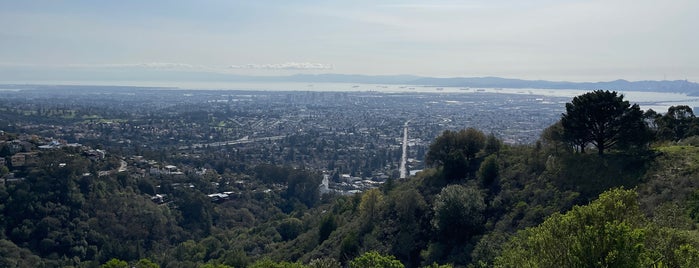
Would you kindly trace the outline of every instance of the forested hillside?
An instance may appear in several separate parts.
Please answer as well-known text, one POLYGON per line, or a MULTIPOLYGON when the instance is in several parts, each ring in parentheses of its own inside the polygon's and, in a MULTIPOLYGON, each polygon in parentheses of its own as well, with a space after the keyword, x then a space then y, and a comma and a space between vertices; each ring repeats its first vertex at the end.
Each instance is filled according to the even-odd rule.
POLYGON ((320 174, 311 170, 265 164, 240 172, 213 173, 196 170, 140 173, 124 170, 122 165, 147 165, 131 155, 94 155, 96 149, 70 146, 40 150, 29 140, 22 149, 11 146, 21 135, 3 132, 1 155, 8 163, 0 171, 5 181, 0 188, 0 267, 396 267, 603 267, 699 267, 699 146, 697 120, 689 107, 673 107, 662 116, 652 112, 641 113, 614 93, 597 91, 570 103, 583 106, 589 99, 601 104, 599 97, 618 107, 617 112, 595 116, 574 116, 577 110, 570 106, 562 120, 545 130, 537 144, 509 145, 474 128, 445 132, 432 142, 426 155, 428 168, 405 180, 389 179, 378 188, 351 195, 319 194, 320 174), (32 164, 14 165, 11 157, 14 150, 25 150, 32 164), (599 125, 621 124, 610 132, 584 132, 599 125), (597 118, 602 121, 583 122, 581 118, 597 118))

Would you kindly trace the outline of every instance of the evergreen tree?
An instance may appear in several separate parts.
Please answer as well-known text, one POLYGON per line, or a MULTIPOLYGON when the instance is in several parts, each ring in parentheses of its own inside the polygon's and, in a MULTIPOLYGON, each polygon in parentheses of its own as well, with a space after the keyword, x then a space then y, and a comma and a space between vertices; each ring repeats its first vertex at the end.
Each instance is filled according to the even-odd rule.
POLYGON ((572 102, 566 104, 566 111, 561 118, 561 122, 564 129, 564 136, 566 140, 580 147, 581 153, 589 142, 596 147, 599 155, 603 155, 606 150, 617 147, 624 148, 643 145, 649 138, 647 127, 643 119, 643 113, 637 104, 631 105, 623 99, 623 95, 616 92, 598 90, 575 97, 572 102))

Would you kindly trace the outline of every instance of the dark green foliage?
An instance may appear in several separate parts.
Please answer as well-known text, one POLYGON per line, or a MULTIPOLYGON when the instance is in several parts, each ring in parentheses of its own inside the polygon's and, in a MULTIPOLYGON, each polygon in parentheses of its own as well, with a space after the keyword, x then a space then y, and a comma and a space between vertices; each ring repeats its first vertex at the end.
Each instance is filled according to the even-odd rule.
MULTIPOLYGON (((8 198, 5 208, 4 215, 6 220, 5 227, 11 240, 18 245, 29 246, 30 249, 43 255, 56 254, 82 258, 92 258, 95 252, 88 249, 86 233, 78 230, 86 227, 86 221, 88 217, 84 210, 85 198, 78 185, 80 166, 87 164, 81 159, 76 159, 67 163, 74 166, 63 168, 51 166, 52 158, 60 155, 43 155, 39 157, 46 166, 29 172, 23 182, 12 184, 7 189, 8 198)), ((61 161, 69 159, 57 159, 61 161)))
POLYGON ((138 187, 139 191, 146 194, 151 195, 151 196, 156 194, 156 190, 155 183, 150 180, 146 179, 140 179, 142 180, 138 180, 138 187))
POLYGON ((249 264, 249 259, 243 251, 239 249, 228 249, 219 259, 219 261, 223 263, 232 267, 247 267, 248 262, 249 264))
POLYGON ((340 248, 340 252, 341 260, 345 261, 354 258, 359 252, 360 247, 359 240, 356 233, 350 232, 342 241, 340 248))
POLYGON ((296 238, 299 234, 303 232, 304 228, 302 221, 296 218, 288 218, 283 220, 281 224, 277 227, 277 231, 281 236, 282 240, 287 241, 296 238))
POLYGON ((549 177, 560 189, 573 191, 580 193, 581 202, 588 202, 604 191, 608 189, 621 186, 631 188, 642 182, 642 177, 648 168, 649 163, 653 161, 653 154, 636 155, 614 154, 601 158, 594 155, 562 155, 558 157, 549 157, 550 170, 544 175, 549 177))
POLYGON ((257 178, 266 183, 285 183, 288 178, 288 168, 281 167, 273 165, 267 164, 262 164, 255 167, 254 171, 257 178))
POLYGON ((695 190, 689 197, 687 201, 687 212, 690 218, 694 220, 695 222, 699 223, 699 190, 695 190))
POLYGON ((21 248, 16 245, 11 241, 6 240, 2 239, 0 242, 0 267, 41 267, 43 264, 43 262, 39 256, 33 254, 32 252, 25 248, 21 248))
POLYGON ((212 216, 213 206, 209 198, 200 192, 187 189, 182 189, 173 193, 179 197, 175 203, 178 207, 182 214, 181 225, 192 232, 201 232, 201 234, 208 234, 212 225, 212 216))
POLYGON ((322 178, 321 176, 307 171, 297 170, 293 170, 289 172, 287 180, 288 187, 286 193, 288 199, 296 199, 302 202, 306 207, 311 207, 317 203, 320 197, 319 188, 322 178))
POLYGON ((619 95, 615 92, 598 90, 575 97, 572 102, 566 104, 566 110, 561 119, 561 123, 564 130, 564 139, 576 145, 582 153, 589 142, 596 147, 601 156, 606 150, 616 148, 624 149, 632 147, 641 147, 649 141, 650 135, 643 118, 643 113, 637 104, 630 105, 628 101, 623 100, 623 95, 619 95))
POLYGON ((324 216, 322 221, 321 221, 318 235, 319 239, 318 242, 319 244, 326 240, 330 235, 337 227, 337 224, 335 218, 332 214, 331 214, 324 216))
POLYGON ((485 214, 486 206, 483 195, 480 190, 474 186, 450 185, 443 188, 439 194, 435 197, 432 207, 434 215, 432 222, 433 227, 435 231, 435 235, 424 255, 425 260, 429 263, 434 262, 447 262, 468 263, 470 258, 470 252, 475 242, 471 240, 482 233, 485 229, 485 214))
POLYGON ((177 226, 175 218, 168 214, 166 208, 158 206, 146 198, 136 195, 110 195, 103 199, 95 200, 89 204, 89 211, 95 215, 88 222, 88 237, 90 242, 96 244, 100 250, 101 254, 100 260, 103 261, 107 258, 136 259, 145 251, 152 249, 163 243, 167 244, 169 239, 182 233, 182 229, 177 226))
POLYGON ((654 119, 657 126, 657 137, 661 140, 678 141, 691 136, 699 134, 699 123, 693 111, 689 106, 684 105, 674 106, 669 107, 667 113, 661 116, 657 114, 654 119))
MULTIPOLYGON (((480 131, 473 128, 457 131, 444 131, 430 146, 426 159, 428 165, 433 165, 442 166, 444 174, 448 181, 456 180, 466 177, 471 168, 470 164, 475 157, 477 153, 481 151, 485 145, 486 141, 486 136, 480 131)), ((491 143, 491 150, 495 150, 494 145, 491 143)))
POLYGON ((426 244, 430 237, 431 232, 430 216, 431 212, 429 207, 421 194, 416 189, 402 189, 390 193, 386 201, 387 205, 387 213, 386 218, 390 219, 398 224, 393 224, 383 227, 386 232, 392 235, 394 240, 390 242, 391 248, 391 253, 404 263, 410 266, 415 266, 419 265, 421 259, 420 255, 421 245, 426 244))
POLYGON ((255 166, 255 176, 263 182, 270 183, 285 184, 287 188, 285 195, 288 202, 282 205, 282 209, 286 212, 292 212, 295 208, 295 204, 300 202, 304 206, 311 207, 319 201, 320 195, 318 188, 321 182, 322 178, 319 174, 304 170, 296 169, 288 167, 281 167, 265 164, 255 166))
MULTIPOLYGON (((137 192, 136 182, 125 175, 125 180, 120 181, 114 176, 98 177, 84 174, 99 168, 100 163, 89 161, 71 148, 66 149, 43 152, 38 155, 40 164, 27 172, 25 180, 13 183, 4 188, 3 205, 12 205, 15 209, 2 209, 2 216, 8 220, 3 222, 9 239, 43 258, 48 266, 69 266, 82 262, 102 263, 112 258, 131 260, 138 260, 147 253, 174 242, 184 235, 175 218, 178 213, 172 213, 167 206, 159 206, 151 201, 149 197, 137 192)), ((26 255, 26 261, 34 261, 33 255, 26 255)))
POLYGON ((494 134, 490 133, 487 137, 483 151, 488 155, 492 154, 497 153, 499 152, 502 146, 502 144, 500 140, 496 138, 494 134))
POLYGON ((12 155, 13 153, 9 144, 8 144, 2 143, 4 144, 0 144, 0 157, 7 157, 12 155))
POLYGON ((496 192, 498 190, 497 187, 498 186, 497 179, 499 175, 499 167, 497 162, 497 158, 495 155, 491 155, 484 160, 481 164, 477 174, 481 187, 485 189, 489 189, 493 192, 496 192))
POLYGON ((478 242, 471 253, 472 263, 480 267, 484 267, 488 264, 492 264, 495 260, 495 258, 501 254, 502 248, 508 240, 510 235, 501 231, 494 231, 484 235, 478 242))
POLYGON ((485 207, 482 194, 477 188, 471 186, 451 185, 442 189, 442 190, 435 200, 433 208, 435 214, 434 225, 438 232, 445 237, 452 239, 466 239, 482 230, 482 226, 484 218, 482 214, 485 207))

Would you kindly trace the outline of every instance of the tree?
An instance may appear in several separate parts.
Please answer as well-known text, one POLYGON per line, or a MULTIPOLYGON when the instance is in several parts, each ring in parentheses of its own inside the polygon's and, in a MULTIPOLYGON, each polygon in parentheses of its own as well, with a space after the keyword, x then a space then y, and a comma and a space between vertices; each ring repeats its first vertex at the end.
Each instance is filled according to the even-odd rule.
POLYGON ((409 266, 414 267, 418 267, 422 259, 419 254, 431 236, 430 227, 430 208, 418 190, 412 188, 407 189, 398 189, 391 192, 387 199, 386 205, 388 213, 385 217, 391 219, 391 225, 381 228, 392 237, 390 253, 409 266))
POLYGON ((332 214, 329 213, 329 214, 324 217, 321 221, 319 229, 319 239, 318 243, 320 244, 324 241, 329 238, 330 234, 337 228, 337 224, 335 218, 332 214))
POLYGON ((374 222, 378 217, 380 213, 382 207, 383 199, 383 195, 379 189, 375 188, 367 191, 363 193, 359 207, 361 218, 363 222, 363 226, 372 227, 374 222))
POLYGON ((160 266, 158 264, 154 263, 148 259, 141 259, 132 267, 137 268, 159 268, 160 266))
POLYGON ((668 108, 668 112, 664 115, 657 118, 658 132, 658 136, 662 139, 676 141, 680 140, 686 137, 698 134, 695 115, 692 109, 686 105, 681 105, 677 106, 672 106, 668 108))
POLYGON ((652 109, 649 109, 644 112, 644 119, 646 123, 651 131, 657 131, 659 127, 658 125, 659 121, 662 116, 652 109))
POLYGON ((304 227, 302 221, 296 218, 288 218, 284 219, 276 229, 281 236, 282 240, 286 241, 294 239, 303 232, 304 227))
POLYGON ((340 254, 341 260, 345 261, 350 259, 354 257, 358 254, 360 247, 360 243, 357 235, 355 232, 351 232, 345 236, 342 241, 340 245, 340 254))
POLYGON ((404 265, 400 261, 396 260, 394 256, 390 255, 385 256, 375 251, 365 252, 365 253, 350 261, 350 268, 404 268, 404 265))
POLYGON ((561 123, 564 129, 564 136, 566 140, 580 147, 581 153, 589 142, 596 147, 599 155, 603 155, 605 151, 611 148, 636 146, 644 144, 648 139, 648 130, 643 118, 643 113, 637 104, 631 105, 623 99, 623 94, 607 91, 598 90, 575 97, 571 103, 566 103, 566 113, 562 114, 561 123))
POLYGON ((502 147, 501 142, 501 141, 497 139, 494 134, 490 133, 487 137, 484 150, 486 154, 491 155, 489 154, 498 153, 502 147))
POLYGON ((181 221, 182 226, 193 232, 200 232, 204 234, 208 234, 212 226, 213 205, 208 197, 200 192, 191 191, 188 189, 177 190, 178 198, 175 202, 182 214, 181 221))
POLYGON ((466 187, 459 185, 450 185, 446 187, 437 195, 433 208, 435 215, 433 221, 434 226, 440 235, 443 241, 459 243, 467 240, 473 236, 480 233, 483 229, 485 204, 483 195, 477 188, 472 186, 466 187))
POLYGON ((448 130, 444 131, 430 146, 427 154, 426 159, 428 165, 442 165, 446 177, 450 180, 462 178, 466 175, 469 169, 470 163, 475 157, 477 153, 481 151, 485 145, 486 141, 486 137, 484 133, 473 128, 470 128, 456 132, 448 130))
POLYGON ((474 158, 478 152, 484 148, 486 140, 484 133, 474 128, 467 128, 469 129, 459 131, 458 136, 457 145, 462 146, 463 153, 467 160, 470 160, 474 158))
POLYGON ((104 264, 99 267, 102 268, 128 268, 129 266, 127 262, 125 261, 114 258, 104 264))
POLYGON ((495 186, 497 186, 496 182, 499 175, 499 167, 497 162, 497 158, 493 155, 486 158, 481 164, 479 169, 477 173, 481 186, 488 189, 495 190, 495 186))
POLYGON ((288 199, 292 199, 296 198, 308 207, 312 207, 320 198, 320 193, 318 189, 322 179, 320 175, 303 170, 290 170, 288 177, 288 186, 286 192, 286 196, 288 199))
POLYGON ((540 140, 545 147, 553 149, 555 154, 559 154, 559 148, 571 148, 565 145, 579 145, 577 144, 566 144, 564 136, 564 130, 560 120, 559 121, 543 130, 540 136, 540 140))
POLYGON ((43 261, 26 248, 22 248, 16 245, 11 241, 3 239, 0 239, 0 267, 40 267, 44 266, 43 261))
POLYGON ((205 260, 206 254, 206 248, 202 245, 192 240, 188 240, 179 244, 175 249, 173 256, 178 260, 183 261, 200 262, 205 260))

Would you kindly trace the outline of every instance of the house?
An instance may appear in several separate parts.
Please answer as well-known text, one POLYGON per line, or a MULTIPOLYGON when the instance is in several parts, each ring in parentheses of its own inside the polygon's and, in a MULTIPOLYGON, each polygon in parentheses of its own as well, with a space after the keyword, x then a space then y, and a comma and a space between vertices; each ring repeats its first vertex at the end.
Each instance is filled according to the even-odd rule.
POLYGON ((8 183, 12 183, 24 181, 25 178, 16 178, 14 173, 9 173, 2 177, 1 176, 1 180, 4 185, 7 185, 8 183))
POLYGON ((13 167, 20 167, 25 165, 25 155, 21 153, 18 153, 11 156, 11 163, 13 167))
POLYGON ((104 159, 106 155, 106 151, 98 149, 94 150, 89 150, 85 152, 85 155, 90 159, 94 161, 100 160, 104 159))
POLYGON ((12 156, 11 157, 11 163, 12 167, 34 166, 38 164, 38 157, 36 152, 30 152, 26 153, 17 153, 12 156))
POLYGON ((156 194, 156 195, 151 197, 151 200, 156 203, 158 204, 162 204, 166 202, 166 195, 162 194, 156 194))
POLYGON ((209 194, 208 197, 210 198, 211 202, 218 203, 224 202, 225 201, 230 200, 230 196, 227 191, 227 193, 219 193, 209 194))
POLYGON ((37 147, 40 149, 52 149, 59 148, 61 147, 61 143, 55 140, 53 140, 47 144, 39 146, 37 147))
POLYGON ((163 168, 165 168, 165 173, 168 174, 174 174, 172 173, 177 172, 177 167, 173 165, 167 165, 163 168))
POLYGON ((20 167, 27 166, 27 156, 28 156, 32 153, 17 153, 11 156, 10 159, 10 163, 12 163, 12 167, 20 167))

